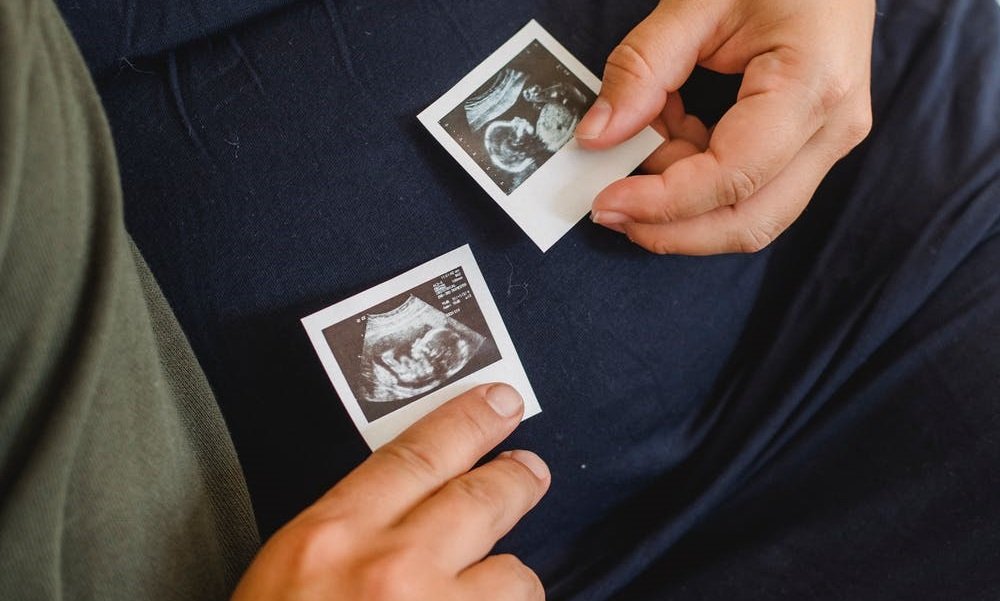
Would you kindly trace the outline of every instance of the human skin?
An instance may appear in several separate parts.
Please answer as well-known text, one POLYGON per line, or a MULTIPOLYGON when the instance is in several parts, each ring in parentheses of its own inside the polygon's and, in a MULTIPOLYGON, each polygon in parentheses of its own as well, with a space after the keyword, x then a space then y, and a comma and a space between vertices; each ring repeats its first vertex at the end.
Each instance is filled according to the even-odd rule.
MULTIPOLYGON (((600 97, 575 131, 582 146, 593 149, 611 148, 652 124, 667 140, 643 165, 650 174, 626 178, 610 185, 594 201, 593 219, 654 252, 696 254, 757 251, 766 246, 796 219, 831 166, 866 136, 871 127, 870 60, 875 0, 664 0, 609 56, 600 97), (711 131, 685 110, 677 92, 696 64, 724 73, 745 74, 736 104, 711 131)), ((505 454, 469 472, 478 460, 508 435, 518 424, 524 408, 511 388, 485 386, 451 401, 384 447, 280 531, 264 547, 234 593, 233 601, 340 599, 394 601, 437 599, 540 600, 545 595, 536 575, 513 556, 487 556, 492 546, 542 497, 551 480, 541 459, 526 450, 505 454), (503 397, 518 400, 500 412, 492 408, 503 397)))
POLYGON ((875 0, 665 0, 614 49, 606 64, 600 96, 575 131, 582 147, 597 150, 614 147, 650 124, 668 140, 642 164, 646 175, 631 176, 607 186, 593 201, 592 220, 625 235, 640 246, 657 253, 700 255, 757 251, 766 247, 797 219, 830 168, 866 137, 871 128, 870 68, 875 10, 875 0), (720 73, 744 73, 736 103, 710 131, 696 117, 686 114, 678 91, 697 64, 720 73))
POLYGON ((514 389, 504 384, 481 386, 446 403, 380 449, 322 497, 276 533, 262 549, 234 592, 233 601, 304 601, 338 599, 357 601, 465 600, 540 601, 545 593, 536 575, 512 555, 488 555, 493 546, 542 498, 550 483, 549 469, 535 454, 520 450, 505 453, 473 470, 475 463, 515 430, 523 414, 523 401, 514 389))

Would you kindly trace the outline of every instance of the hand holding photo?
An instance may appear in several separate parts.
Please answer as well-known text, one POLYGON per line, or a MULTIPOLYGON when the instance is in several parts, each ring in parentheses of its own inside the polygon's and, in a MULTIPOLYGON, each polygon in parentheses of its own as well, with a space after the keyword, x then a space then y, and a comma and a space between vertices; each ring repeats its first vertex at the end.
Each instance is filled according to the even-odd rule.
POLYGON ((517 388, 525 400, 525 419, 541 411, 498 311, 469 247, 465 246, 391 280, 301 320, 337 392, 366 442, 373 450, 394 438, 397 434, 448 399, 478 385, 491 382, 505 382, 517 388))
POLYGON ((534 20, 419 116, 420 121, 544 252, 587 214, 594 197, 607 185, 631 172, 664 140, 650 127, 615 149, 598 152, 581 149, 573 137, 577 125, 596 98, 601 81, 574 58, 534 20))

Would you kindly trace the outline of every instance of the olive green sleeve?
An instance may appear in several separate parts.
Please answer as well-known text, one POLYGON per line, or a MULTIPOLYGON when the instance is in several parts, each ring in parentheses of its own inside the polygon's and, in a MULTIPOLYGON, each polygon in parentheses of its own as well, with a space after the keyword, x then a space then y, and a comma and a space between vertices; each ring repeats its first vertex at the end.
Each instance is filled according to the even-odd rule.
POLYGON ((226 598, 257 547, 257 536, 245 484, 229 436, 209 387, 173 315, 124 230, 120 184, 109 129, 85 65, 51 0, 6 0, 0 3, 0 567, 0 599, 192 600, 226 598))

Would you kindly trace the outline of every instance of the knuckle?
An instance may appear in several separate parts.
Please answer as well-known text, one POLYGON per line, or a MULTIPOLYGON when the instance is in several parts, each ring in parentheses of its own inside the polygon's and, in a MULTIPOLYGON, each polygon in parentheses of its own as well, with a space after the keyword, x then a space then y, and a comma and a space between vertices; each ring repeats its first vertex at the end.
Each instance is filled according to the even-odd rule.
POLYGON ((627 79, 634 79, 643 82, 651 81, 654 77, 654 71, 650 62, 639 47, 626 40, 617 46, 608 57, 605 69, 605 76, 623 76, 627 79))
POLYGON ((317 573, 327 570, 329 566, 338 562, 344 554, 349 552, 354 536, 344 521, 326 519, 307 522, 301 522, 278 532, 267 545, 281 549, 287 561, 288 569, 297 574, 304 580, 317 573))
POLYGON ((651 252, 658 255, 665 255, 672 254, 673 250, 673 247, 667 239, 662 238, 658 238, 649 245, 646 248, 651 252))
POLYGON ((717 200, 720 206, 729 206, 734 205, 750 197, 758 188, 758 177, 756 177, 747 169, 737 167, 731 169, 722 176, 719 183, 719 188, 717 196, 717 200))
POLYGON ((422 480, 433 480, 443 477, 444 470, 439 459, 439 453, 435 452, 435 448, 426 444, 402 439, 397 440, 382 447, 375 452, 388 459, 422 480))
POLYGON ((762 80, 768 82, 766 88, 772 90, 798 90, 812 115, 822 122, 830 115, 835 113, 854 96, 859 86, 859 82, 854 70, 844 65, 830 64, 818 68, 813 65, 813 59, 799 51, 788 48, 783 48, 770 56, 770 60, 762 63, 762 80))
POLYGON ((863 108, 853 111, 845 126, 844 135, 848 146, 848 150, 861 143, 868 135, 871 131, 873 124, 873 119, 872 112, 869 102, 863 108))
POLYGON ((843 103, 850 96, 856 83, 842 71, 829 75, 821 80, 818 93, 815 95, 817 106, 823 114, 827 114, 831 113, 843 103))
POLYGON ((516 557, 512 555, 500 555, 495 558, 505 572, 521 586, 524 591, 524 599, 533 600, 541 600, 545 598, 545 594, 543 585, 537 574, 516 557))
POLYGON ((654 222, 665 223, 673 222, 684 217, 682 205, 684 198, 673 191, 679 185, 681 189, 693 182, 699 181, 703 177, 697 160, 682 160, 670 166, 670 167, 659 175, 655 207, 650 211, 654 222))
POLYGON ((661 200, 655 212, 656 219, 661 223, 669 223, 677 220, 679 216, 677 209, 673 204, 665 200, 661 200))
POLYGON ((765 248, 770 244, 771 240, 762 232, 752 227, 747 228, 742 228, 737 232, 734 246, 739 252, 749 254, 757 253, 765 248))
POLYGON ((496 524, 502 521, 508 510, 507 500, 496 488, 492 483, 481 477, 468 476, 451 480, 446 486, 472 506, 480 513, 486 516, 491 524, 496 524))
POLYGON ((413 554, 403 551, 397 551, 386 553, 369 560, 356 569, 359 586, 360 598, 369 601, 407 601, 417 599, 416 592, 420 588, 414 585, 414 577, 423 573, 427 570, 413 554))
POLYGON ((780 234, 783 228, 776 224, 768 222, 759 222, 738 229, 732 234, 733 238, 730 246, 739 252, 750 254, 756 253, 762 251, 775 241, 780 234))

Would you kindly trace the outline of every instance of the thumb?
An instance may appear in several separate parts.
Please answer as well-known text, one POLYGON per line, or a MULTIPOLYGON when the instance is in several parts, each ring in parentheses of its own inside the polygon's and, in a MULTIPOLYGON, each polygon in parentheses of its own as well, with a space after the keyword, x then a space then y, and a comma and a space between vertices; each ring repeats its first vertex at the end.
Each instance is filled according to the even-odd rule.
POLYGON ((690 75, 699 59, 703 45, 715 29, 723 2, 706 3, 689 0, 662 1, 647 18, 632 30, 612 52, 606 63, 601 91, 597 100, 578 125, 575 136, 585 148, 602 149, 616 145, 630 138, 652 122, 664 108, 668 94, 677 91, 690 75))

